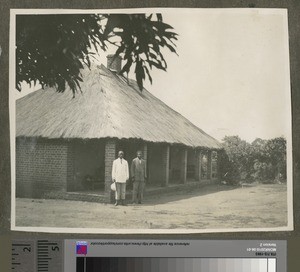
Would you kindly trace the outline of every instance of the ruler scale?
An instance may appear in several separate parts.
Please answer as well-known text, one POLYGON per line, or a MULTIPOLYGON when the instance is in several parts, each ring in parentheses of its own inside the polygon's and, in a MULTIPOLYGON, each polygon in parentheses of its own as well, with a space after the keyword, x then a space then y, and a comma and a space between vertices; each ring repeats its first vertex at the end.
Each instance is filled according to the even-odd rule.
POLYGON ((32 272, 34 267, 35 267, 35 245, 34 241, 27 241, 23 240, 25 241, 19 241, 15 243, 12 243, 12 258, 11 263, 12 271, 17 272, 32 272))
POLYGON ((56 271, 58 272, 63 271, 62 262, 63 249, 63 245, 62 241, 37 240, 37 272, 41 272, 56 271))
POLYGON ((12 253, 11 266, 13 272, 53 272, 51 271, 59 272, 63 272, 63 240, 52 241, 46 240, 27 240, 21 241, 19 240, 12 243, 12 253))

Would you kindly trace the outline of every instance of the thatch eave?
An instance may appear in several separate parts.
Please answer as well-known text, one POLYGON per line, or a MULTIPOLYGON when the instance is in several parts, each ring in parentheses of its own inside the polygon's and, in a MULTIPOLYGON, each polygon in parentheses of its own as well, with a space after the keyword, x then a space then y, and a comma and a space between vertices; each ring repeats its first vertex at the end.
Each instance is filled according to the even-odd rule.
POLYGON ((175 146, 188 148, 214 151, 223 150, 224 148, 225 147, 221 146, 218 148, 211 148, 204 146, 199 146, 185 145, 181 143, 173 142, 168 142, 164 141, 160 142, 154 141, 145 141, 144 139, 140 138, 119 138, 115 137, 95 138, 97 137, 91 138, 77 138, 79 137, 68 138, 62 137, 58 138, 54 137, 54 138, 38 136, 30 136, 20 135, 15 138, 18 140, 24 139, 25 140, 34 139, 34 141, 47 140, 61 140, 69 142, 74 141, 81 141, 86 142, 84 141, 103 140, 114 140, 118 141, 122 140, 129 141, 141 141, 147 143, 165 145, 175 146))

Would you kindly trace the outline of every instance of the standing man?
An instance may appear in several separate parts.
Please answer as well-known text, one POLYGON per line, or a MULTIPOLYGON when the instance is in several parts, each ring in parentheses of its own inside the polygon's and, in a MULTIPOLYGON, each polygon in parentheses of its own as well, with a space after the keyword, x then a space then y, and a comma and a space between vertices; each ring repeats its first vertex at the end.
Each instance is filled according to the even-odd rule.
POLYGON ((118 204, 125 205, 126 185, 126 183, 129 179, 129 169, 127 161, 123 158, 124 154, 123 150, 118 152, 118 157, 117 159, 113 161, 112 174, 112 179, 116 184, 115 198, 116 200, 115 206, 120 205, 118 204))
POLYGON ((145 183, 147 178, 146 169, 146 162, 142 157, 142 153, 141 151, 137 151, 137 157, 132 161, 131 168, 131 174, 133 182, 133 196, 132 201, 134 205, 138 200, 139 205, 140 203, 141 205, 143 198, 143 194, 145 183))

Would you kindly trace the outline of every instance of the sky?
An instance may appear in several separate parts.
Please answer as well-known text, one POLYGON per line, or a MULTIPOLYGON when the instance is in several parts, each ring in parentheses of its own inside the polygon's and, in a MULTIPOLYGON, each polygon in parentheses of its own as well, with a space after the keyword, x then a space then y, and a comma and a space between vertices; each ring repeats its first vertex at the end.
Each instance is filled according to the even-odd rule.
MULTIPOLYGON (((162 12, 164 21, 173 26, 178 35, 177 50, 178 56, 167 51, 163 51, 168 64, 167 72, 152 70, 153 85, 146 81, 145 87, 152 93, 172 108, 180 113, 206 132, 220 141, 226 136, 237 135, 250 142, 257 138, 268 139, 281 136, 288 137, 291 131, 288 47, 288 42, 286 16, 284 12, 253 9, 241 10, 224 9, 220 11, 216 9, 181 10, 162 12)), ((105 57, 101 56, 101 61, 106 62, 105 57)), ((22 96, 27 92, 25 87, 22 96)))
POLYGON ((260 14, 256 12, 242 13, 230 12, 212 13, 203 13, 164 15, 164 20, 173 26, 179 35, 178 48, 178 56, 168 54, 168 72, 153 72, 154 82, 150 89, 152 93, 189 119, 195 124, 220 141, 226 135, 237 135, 250 142, 257 138, 268 139, 281 136, 287 136, 290 132, 290 94, 288 70, 288 40, 285 32, 287 28, 282 14, 260 14))

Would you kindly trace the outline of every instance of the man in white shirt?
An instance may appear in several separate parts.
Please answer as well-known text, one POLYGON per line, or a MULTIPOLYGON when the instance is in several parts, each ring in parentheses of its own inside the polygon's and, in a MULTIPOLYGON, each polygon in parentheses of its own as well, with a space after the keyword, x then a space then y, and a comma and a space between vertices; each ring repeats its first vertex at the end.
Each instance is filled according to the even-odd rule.
POLYGON ((116 200, 115 206, 120 205, 118 204, 125 205, 126 185, 126 183, 129 179, 129 170, 127 161, 123 158, 124 154, 123 150, 118 152, 118 157, 117 159, 113 161, 112 174, 112 179, 116 184, 115 198, 116 200))

